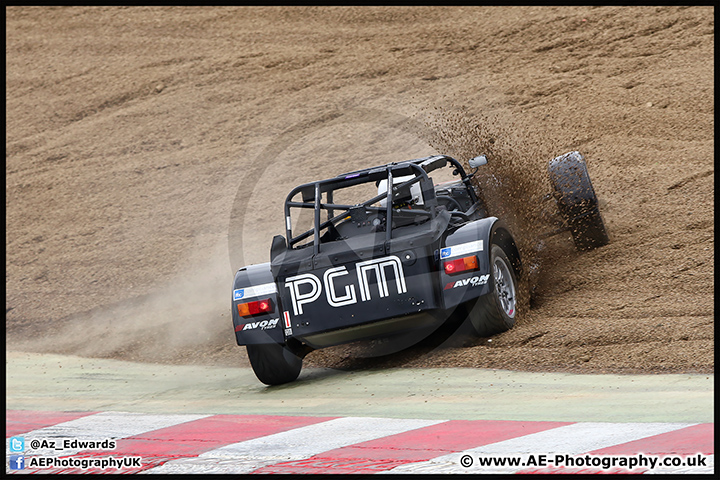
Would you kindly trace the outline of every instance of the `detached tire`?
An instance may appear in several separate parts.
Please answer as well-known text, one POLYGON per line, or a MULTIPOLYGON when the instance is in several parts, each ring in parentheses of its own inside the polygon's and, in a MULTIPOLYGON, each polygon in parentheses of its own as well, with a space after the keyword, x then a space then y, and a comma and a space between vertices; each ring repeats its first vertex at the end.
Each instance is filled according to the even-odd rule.
POLYGON ((479 298, 472 308, 469 317, 476 334, 481 337, 486 337, 503 332, 513 327, 515 323, 517 298, 517 285, 516 276, 511 262, 504 250, 498 244, 492 244, 490 255, 491 275, 490 279, 491 285, 491 292, 479 298))
POLYGON ((589 250, 603 246, 609 243, 609 238, 599 211, 598 201, 588 174, 587 166, 582 155, 577 150, 558 157, 550 161, 548 167, 549 178, 557 204, 560 213, 570 229, 577 250, 589 250))
POLYGON ((302 359, 289 350, 285 345, 277 344, 259 344, 255 345, 246 345, 247 353, 253 370, 259 380, 266 385, 278 385, 291 382, 297 379, 302 367, 302 359))

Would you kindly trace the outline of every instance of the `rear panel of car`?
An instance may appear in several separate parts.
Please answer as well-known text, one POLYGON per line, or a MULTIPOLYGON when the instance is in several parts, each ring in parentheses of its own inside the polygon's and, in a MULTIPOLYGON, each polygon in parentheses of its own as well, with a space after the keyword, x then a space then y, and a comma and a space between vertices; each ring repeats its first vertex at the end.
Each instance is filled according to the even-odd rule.
POLYGON ((436 255, 441 232, 435 231, 436 223, 427 222, 386 244, 384 234, 370 233, 322 245, 319 254, 312 255, 312 249, 288 252, 273 260, 283 317, 291 322, 293 336, 301 338, 323 332, 365 324, 440 308, 436 255))

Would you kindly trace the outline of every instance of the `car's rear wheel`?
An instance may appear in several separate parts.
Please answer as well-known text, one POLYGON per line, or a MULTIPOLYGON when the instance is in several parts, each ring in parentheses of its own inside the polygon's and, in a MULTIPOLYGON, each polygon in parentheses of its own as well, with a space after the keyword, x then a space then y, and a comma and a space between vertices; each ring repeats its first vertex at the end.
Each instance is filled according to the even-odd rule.
POLYGON ((553 191, 559 211, 570 230, 575 245, 578 250, 588 250, 600 247, 609 243, 609 238, 599 211, 598 200, 589 177, 587 166, 582 155, 575 150, 549 161, 548 172, 553 191))
POLYGON ((258 344, 256 345, 246 345, 247 353, 253 370, 258 379, 263 383, 270 385, 278 385, 291 382, 297 379, 302 367, 302 359, 290 350, 287 346, 279 344, 258 344))
POLYGON ((491 292, 480 297, 470 311, 469 317, 475 332, 478 336, 485 337, 506 331, 514 326, 517 312, 517 281, 513 265, 506 253, 500 245, 493 244, 490 252, 491 276, 491 292))

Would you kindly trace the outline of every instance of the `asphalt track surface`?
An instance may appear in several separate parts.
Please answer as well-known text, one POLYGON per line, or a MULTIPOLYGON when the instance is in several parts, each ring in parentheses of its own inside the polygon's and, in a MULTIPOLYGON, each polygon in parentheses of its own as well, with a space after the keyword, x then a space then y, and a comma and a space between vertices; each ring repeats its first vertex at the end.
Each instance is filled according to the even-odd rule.
MULTIPOLYGON (((55 355, 6 352, 6 415, 7 459, 12 456, 10 437, 22 437, 25 441, 23 472, 172 473, 584 473, 712 473, 714 469, 714 375, 578 375, 562 373, 532 373, 476 369, 397 369, 350 371, 307 368, 293 384, 269 388, 258 382, 250 370, 213 367, 158 365, 55 355), (99 442, 108 438, 117 442, 113 449, 30 449, 31 440, 74 439, 99 442), (128 466, 83 468, 81 460, 111 458, 127 460, 128 466), (520 460, 518 465, 479 466, 484 459, 496 462, 520 460), (602 465, 603 458, 647 463, 602 465), (36 459, 46 457, 66 462, 39 466, 36 459), (667 458, 682 465, 650 465, 667 458), (473 465, 463 467, 464 455, 473 460, 473 465)), ((6 472, 17 472, 7 462, 6 472)))

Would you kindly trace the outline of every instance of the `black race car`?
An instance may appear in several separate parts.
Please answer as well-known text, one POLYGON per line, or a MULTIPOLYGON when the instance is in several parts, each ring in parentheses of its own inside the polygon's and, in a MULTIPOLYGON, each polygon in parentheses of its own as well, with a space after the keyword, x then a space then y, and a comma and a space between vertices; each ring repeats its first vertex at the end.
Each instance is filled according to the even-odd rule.
MULTIPOLYGON (((235 275, 232 298, 232 318, 238 345, 246 345, 251 366, 260 381, 270 386, 290 382, 298 378, 304 355, 315 349, 367 339, 407 337, 414 339, 425 338, 447 322, 468 321, 477 335, 488 336, 507 330, 515 324, 517 282, 521 274, 522 259, 510 229, 500 218, 489 216, 471 181, 473 173, 468 174, 458 160, 442 154, 345 173, 333 178, 299 185, 290 192, 284 204, 286 234, 273 237, 270 262, 241 268, 235 275), (435 185, 430 173, 449 167, 457 179, 435 185)), ((553 159, 548 166, 553 193, 547 197, 557 205, 558 229, 550 234, 571 230, 578 249, 590 249, 609 243, 583 157, 575 151, 553 159)), ((484 154, 467 162, 474 170, 488 162, 484 154)))

